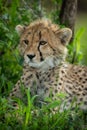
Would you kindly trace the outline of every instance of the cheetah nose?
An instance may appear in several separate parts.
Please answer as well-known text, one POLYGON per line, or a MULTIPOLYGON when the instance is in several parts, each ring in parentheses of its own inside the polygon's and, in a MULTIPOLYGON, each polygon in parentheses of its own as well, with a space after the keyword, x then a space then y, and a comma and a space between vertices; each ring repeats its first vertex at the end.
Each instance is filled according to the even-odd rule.
POLYGON ((35 54, 28 54, 27 56, 31 61, 35 56, 35 54))

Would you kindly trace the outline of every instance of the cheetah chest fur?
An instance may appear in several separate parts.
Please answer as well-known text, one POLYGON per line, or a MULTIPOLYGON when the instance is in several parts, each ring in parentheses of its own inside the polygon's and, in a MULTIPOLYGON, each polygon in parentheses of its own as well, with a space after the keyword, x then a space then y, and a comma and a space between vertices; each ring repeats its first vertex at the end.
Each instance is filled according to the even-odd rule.
POLYGON ((30 90, 31 96, 38 95, 38 102, 44 102, 44 100, 47 96, 48 97, 52 96, 53 101, 54 100, 58 97, 54 96, 58 93, 63 92, 61 93, 66 93, 66 97, 65 101, 67 101, 66 106, 69 107, 71 102, 72 102, 74 97, 76 98, 78 104, 82 103, 81 107, 82 109, 86 109, 87 107, 87 73, 87 69, 82 67, 66 64, 64 65, 61 66, 63 67, 57 67, 51 68, 46 71, 41 71, 34 69, 30 69, 28 66, 24 67, 24 71, 22 77, 21 75, 21 80, 18 81, 13 90, 10 96, 15 96, 21 98, 22 98, 20 90, 21 84, 22 83, 26 89, 29 88, 30 88, 30 90), (84 75, 84 77, 81 76, 84 75))

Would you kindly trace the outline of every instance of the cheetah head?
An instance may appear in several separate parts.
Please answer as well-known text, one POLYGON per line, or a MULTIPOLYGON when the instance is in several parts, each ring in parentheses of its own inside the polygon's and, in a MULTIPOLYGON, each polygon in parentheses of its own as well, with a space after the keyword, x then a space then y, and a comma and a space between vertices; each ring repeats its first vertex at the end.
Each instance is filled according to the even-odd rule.
POLYGON ((20 36, 20 40, 19 49, 20 53, 24 56, 25 63, 27 63, 30 67, 39 68, 52 67, 54 67, 61 63, 65 57, 67 51, 66 46, 70 40, 72 35, 72 31, 68 28, 64 28, 60 29, 57 25, 51 23, 50 21, 46 20, 38 20, 32 23, 28 26, 24 26, 18 25, 17 24, 16 29, 20 36))

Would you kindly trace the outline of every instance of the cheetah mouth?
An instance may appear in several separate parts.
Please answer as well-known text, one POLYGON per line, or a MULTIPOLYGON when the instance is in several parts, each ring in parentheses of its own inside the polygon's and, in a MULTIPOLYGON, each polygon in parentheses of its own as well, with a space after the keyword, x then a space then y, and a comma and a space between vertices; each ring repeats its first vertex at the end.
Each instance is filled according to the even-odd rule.
POLYGON ((40 62, 30 62, 28 63, 30 67, 38 68, 42 66, 43 66, 44 62, 44 61, 40 62))
POLYGON ((55 59, 55 57, 48 57, 43 61, 39 61, 41 62, 36 61, 32 61, 28 60, 27 62, 25 59, 25 64, 26 62, 29 66, 37 69, 46 70, 50 68, 53 68, 61 64, 61 60, 57 59, 59 58, 55 59))
POLYGON ((51 58, 47 58, 43 61, 39 62, 35 61, 28 61, 27 64, 31 67, 41 69, 46 69, 50 67, 50 68, 54 67, 54 61, 52 57, 51 58))

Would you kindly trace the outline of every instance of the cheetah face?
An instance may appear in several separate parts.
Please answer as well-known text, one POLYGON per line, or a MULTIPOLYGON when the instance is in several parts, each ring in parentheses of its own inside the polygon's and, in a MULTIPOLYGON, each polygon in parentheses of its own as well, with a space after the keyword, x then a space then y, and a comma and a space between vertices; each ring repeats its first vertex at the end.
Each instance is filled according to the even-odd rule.
POLYGON ((66 54, 66 46, 65 46, 69 41, 71 37, 72 33, 70 29, 66 28, 62 29, 59 29, 57 25, 52 24, 47 21, 42 20, 33 23, 26 27, 20 26, 22 25, 17 25, 16 29, 20 34, 20 41, 19 48, 20 52, 24 57, 25 62, 30 66, 36 68, 43 68, 48 66, 54 67, 54 66, 59 64, 63 59, 66 54))

